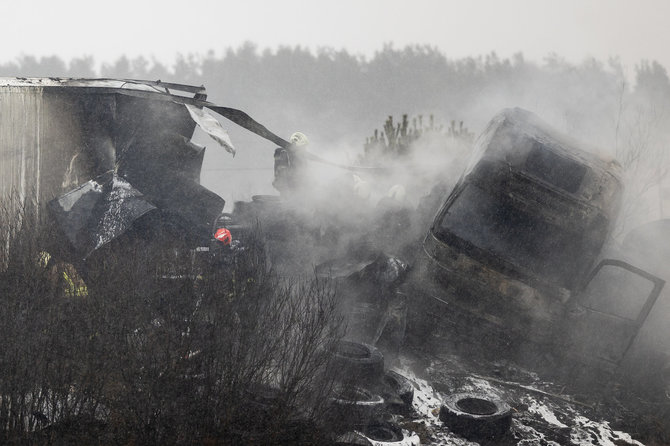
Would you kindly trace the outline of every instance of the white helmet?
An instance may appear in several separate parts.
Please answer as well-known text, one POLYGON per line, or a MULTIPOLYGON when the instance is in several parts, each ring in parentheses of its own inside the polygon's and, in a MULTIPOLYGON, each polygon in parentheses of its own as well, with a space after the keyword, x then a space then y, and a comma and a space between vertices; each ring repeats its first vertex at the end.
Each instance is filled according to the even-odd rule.
POLYGON ((404 202, 406 195, 405 187, 400 184, 396 184, 389 189, 387 196, 392 199, 396 201, 401 203, 404 202))
POLYGON ((290 143, 295 146, 302 147, 306 146, 310 143, 306 135, 300 132, 294 132, 290 137, 290 143))

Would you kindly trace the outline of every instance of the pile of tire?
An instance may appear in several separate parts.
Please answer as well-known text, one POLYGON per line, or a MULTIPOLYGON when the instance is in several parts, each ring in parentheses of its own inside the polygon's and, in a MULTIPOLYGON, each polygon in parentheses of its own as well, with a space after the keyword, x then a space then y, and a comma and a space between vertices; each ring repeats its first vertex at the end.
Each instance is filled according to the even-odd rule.
POLYGON ((384 370, 383 354, 373 345, 348 341, 340 341, 334 357, 334 367, 340 379, 331 401, 329 414, 336 434, 335 444, 342 445, 411 446, 420 444, 418 436, 403 429, 389 420, 393 414, 406 415, 411 411, 414 388, 411 382, 399 373, 384 370))

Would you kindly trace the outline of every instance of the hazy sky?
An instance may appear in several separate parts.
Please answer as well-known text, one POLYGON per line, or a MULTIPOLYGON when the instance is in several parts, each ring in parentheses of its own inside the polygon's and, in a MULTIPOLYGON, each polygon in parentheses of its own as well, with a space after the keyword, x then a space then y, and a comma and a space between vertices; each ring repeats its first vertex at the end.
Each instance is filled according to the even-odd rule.
POLYGON ((260 47, 276 48, 280 44, 341 48, 360 55, 371 56, 386 43, 393 42, 396 47, 414 43, 435 45, 452 58, 496 52, 506 58, 521 51, 527 58, 538 61, 553 52, 572 62, 579 62, 588 56, 604 60, 611 56, 619 56, 627 69, 632 70, 641 59, 656 59, 666 67, 670 66, 669 36, 670 1, 664 0, 442 0, 339 0, 319 1, 311 0, 160 1, 122 0, 100 2, 65 0, 3 1, 0 22, 0 62, 10 61, 23 54, 40 56, 57 55, 67 60, 84 55, 93 55, 98 62, 113 61, 121 55, 152 57, 170 64, 177 54, 204 53, 211 49, 220 55, 226 47, 236 47, 248 40, 258 43, 260 47))

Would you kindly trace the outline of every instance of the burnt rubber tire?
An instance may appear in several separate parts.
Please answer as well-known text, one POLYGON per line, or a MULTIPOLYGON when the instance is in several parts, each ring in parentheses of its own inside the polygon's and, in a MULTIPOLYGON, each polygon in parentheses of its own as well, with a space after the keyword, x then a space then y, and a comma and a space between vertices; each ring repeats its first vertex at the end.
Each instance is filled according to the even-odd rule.
POLYGON ((335 443, 340 446, 358 446, 362 445, 389 446, 411 446, 418 445, 419 439, 417 435, 413 433, 410 434, 399 426, 390 422, 373 422, 355 432, 350 432, 340 437, 335 443))
POLYGON ((348 429, 352 427, 366 426, 372 420, 378 417, 382 412, 384 408, 384 399, 380 396, 373 393, 363 388, 355 386, 345 386, 335 390, 334 395, 330 401, 330 412, 329 417, 331 421, 336 429, 348 429))
POLYGON ((387 411, 393 414, 408 416, 412 410, 412 404, 414 393, 414 387, 410 380, 398 373, 393 371, 387 370, 378 384, 372 387, 375 391, 379 392, 384 399, 387 411))
POLYGON ((375 384, 381 381, 384 371, 384 363, 382 353, 374 346, 368 344, 342 340, 338 343, 333 359, 333 363, 336 371, 341 374, 343 380, 364 384, 375 384))
POLYGON ((472 393, 459 393, 446 396, 440 410, 440 418, 451 431, 471 440, 493 440, 501 438, 507 434, 511 425, 511 407, 506 403, 495 396, 472 393))
POLYGON ((362 435, 373 441, 375 446, 411 446, 414 444, 410 436, 406 435, 398 425, 392 423, 383 422, 379 423, 372 423, 361 430, 362 435))
POLYGON ((401 374, 390 370, 389 370, 384 373, 383 380, 384 386, 388 389, 392 390, 403 402, 407 406, 411 408, 414 394, 414 387, 410 380, 401 374))

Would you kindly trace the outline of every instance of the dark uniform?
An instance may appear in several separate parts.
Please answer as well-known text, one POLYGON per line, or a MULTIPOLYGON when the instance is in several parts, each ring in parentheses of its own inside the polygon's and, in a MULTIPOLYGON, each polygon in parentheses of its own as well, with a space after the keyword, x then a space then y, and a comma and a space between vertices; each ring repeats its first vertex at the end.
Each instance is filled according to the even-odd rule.
POLYGON ((291 137, 292 144, 287 148, 277 148, 274 153, 274 177, 273 186, 283 195, 293 193, 297 191, 304 186, 306 171, 305 167, 307 161, 301 156, 306 149, 306 137, 302 136, 303 139, 291 137))

